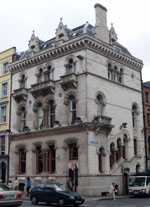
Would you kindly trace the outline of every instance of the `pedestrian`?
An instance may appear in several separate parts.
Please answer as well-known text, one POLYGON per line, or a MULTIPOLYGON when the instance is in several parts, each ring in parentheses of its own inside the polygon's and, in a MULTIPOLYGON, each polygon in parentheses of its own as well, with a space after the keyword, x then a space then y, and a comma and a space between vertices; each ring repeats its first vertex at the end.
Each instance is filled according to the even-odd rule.
POLYGON ((110 186, 109 192, 112 197, 113 200, 115 200, 115 183, 112 183, 110 186))
POLYGON ((26 179, 26 188, 27 198, 29 196, 32 184, 30 177, 28 176, 26 179))
POLYGON ((78 167, 76 162, 74 165, 74 191, 77 192, 78 186, 78 167))
POLYGON ((117 184, 115 184, 115 195, 118 195, 119 193, 119 185, 117 184))
POLYGON ((19 184, 17 177, 15 177, 15 179, 13 183, 13 188, 14 190, 18 190, 19 184))

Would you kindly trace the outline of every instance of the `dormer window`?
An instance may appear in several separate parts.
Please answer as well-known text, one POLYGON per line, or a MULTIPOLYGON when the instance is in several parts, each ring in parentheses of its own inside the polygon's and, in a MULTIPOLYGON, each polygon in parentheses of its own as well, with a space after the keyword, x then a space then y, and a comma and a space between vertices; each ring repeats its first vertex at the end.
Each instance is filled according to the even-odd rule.
POLYGON ((60 35, 59 33, 59 38, 65 37, 64 36, 64 34, 62 32, 60 35))

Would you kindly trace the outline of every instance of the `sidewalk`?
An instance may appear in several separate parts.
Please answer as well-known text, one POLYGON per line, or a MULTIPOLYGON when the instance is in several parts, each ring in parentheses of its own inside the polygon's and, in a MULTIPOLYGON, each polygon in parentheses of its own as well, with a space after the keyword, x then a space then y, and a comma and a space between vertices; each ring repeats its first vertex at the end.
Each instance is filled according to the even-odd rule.
MULTIPOLYGON (((85 201, 94 201, 107 200, 112 200, 112 197, 110 196, 100 196, 98 197, 83 197, 87 200, 85 201)), ((119 199, 129 198, 128 197, 128 195, 119 195, 121 196, 116 196, 116 200, 119 199)))

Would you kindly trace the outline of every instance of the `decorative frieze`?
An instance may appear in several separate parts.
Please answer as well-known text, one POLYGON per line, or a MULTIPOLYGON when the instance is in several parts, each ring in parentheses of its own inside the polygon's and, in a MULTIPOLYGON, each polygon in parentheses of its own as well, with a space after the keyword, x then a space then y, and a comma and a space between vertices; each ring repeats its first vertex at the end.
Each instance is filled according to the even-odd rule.
POLYGON ((120 51, 116 51, 114 46, 109 44, 108 44, 89 36, 90 35, 84 35, 79 38, 72 40, 67 41, 59 47, 51 49, 51 48, 44 51, 40 52, 32 57, 25 59, 17 61, 11 64, 10 67, 11 72, 16 73, 16 72, 24 70, 38 64, 40 64, 46 61, 48 61, 52 59, 67 55, 70 53, 78 51, 82 49, 87 49, 91 50, 111 59, 112 59, 138 71, 142 69, 143 63, 142 61, 138 59, 133 56, 130 56, 120 51))

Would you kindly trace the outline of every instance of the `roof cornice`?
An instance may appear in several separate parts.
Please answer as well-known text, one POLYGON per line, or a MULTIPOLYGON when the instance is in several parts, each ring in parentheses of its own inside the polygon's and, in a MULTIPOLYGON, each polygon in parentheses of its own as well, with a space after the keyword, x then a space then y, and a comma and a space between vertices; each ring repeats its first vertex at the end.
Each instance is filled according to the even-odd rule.
POLYGON ((58 58, 62 56, 64 56, 72 52, 75 52, 84 49, 88 49, 93 51, 106 57, 121 63, 122 64, 127 66, 140 72, 143 66, 143 62, 139 59, 135 58, 134 56, 130 56, 128 55, 114 50, 114 47, 111 45, 96 39, 86 34, 68 41, 64 42, 61 46, 54 48, 49 48, 38 53, 37 53, 32 57, 22 59, 15 62, 10 65, 10 69, 12 73, 15 73, 26 69, 31 67, 35 65, 41 64, 47 61, 58 58))

